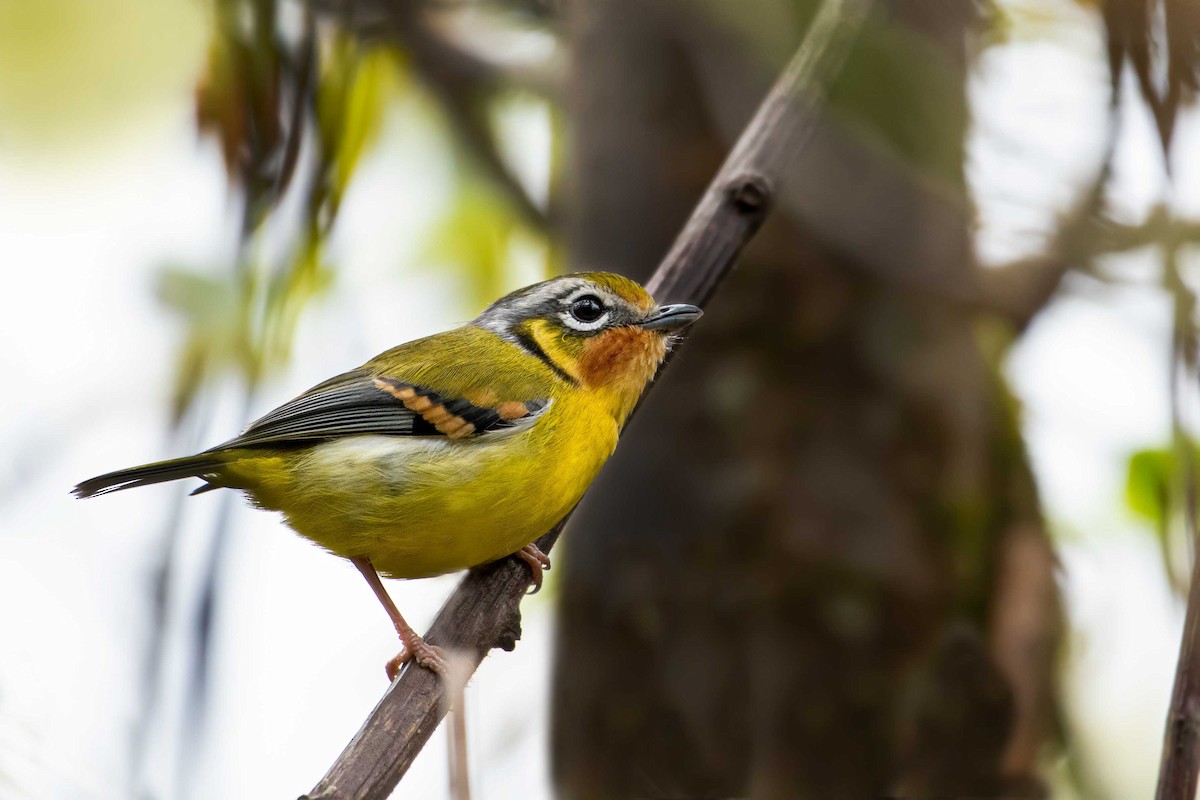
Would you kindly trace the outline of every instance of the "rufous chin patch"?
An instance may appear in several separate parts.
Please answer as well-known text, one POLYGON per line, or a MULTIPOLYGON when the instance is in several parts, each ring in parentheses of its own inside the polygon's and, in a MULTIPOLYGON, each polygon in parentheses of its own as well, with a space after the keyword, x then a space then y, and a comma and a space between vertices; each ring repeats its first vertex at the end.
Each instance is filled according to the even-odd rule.
POLYGON ((666 339, 657 333, 631 326, 612 329, 589 339, 585 344, 580 364, 580 371, 585 383, 591 386, 604 386, 617 381, 628 382, 639 386, 650 380, 666 352, 666 339))

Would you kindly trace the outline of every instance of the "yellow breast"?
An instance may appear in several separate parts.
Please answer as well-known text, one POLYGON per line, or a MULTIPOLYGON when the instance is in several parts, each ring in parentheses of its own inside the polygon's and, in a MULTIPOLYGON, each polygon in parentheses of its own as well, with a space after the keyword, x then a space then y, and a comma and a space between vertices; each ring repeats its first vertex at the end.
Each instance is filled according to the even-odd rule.
POLYGON ((576 504, 616 445, 619 426, 606 393, 577 390, 558 396, 529 430, 484 436, 476 440, 455 440, 438 437, 352 436, 296 451, 250 456, 229 468, 254 482, 244 487, 259 506, 281 511, 294 530, 340 556, 369 558, 380 572, 391 577, 420 578, 466 568, 507 556, 544 533, 576 504))

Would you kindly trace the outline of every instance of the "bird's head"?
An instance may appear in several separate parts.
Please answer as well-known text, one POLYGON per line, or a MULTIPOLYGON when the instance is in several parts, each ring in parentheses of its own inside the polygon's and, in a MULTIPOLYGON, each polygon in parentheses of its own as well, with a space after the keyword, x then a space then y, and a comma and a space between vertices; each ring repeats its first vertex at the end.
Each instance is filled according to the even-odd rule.
POLYGON ((618 274, 596 272, 565 275, 526 287, 497 300, 479 316, 474 323, 548 361, 559 375, 589 388, 639 394, 666 354, 670 336, 698 319, 702 313, 698 307, 684 304, 660 306, 642 286, 618 274))

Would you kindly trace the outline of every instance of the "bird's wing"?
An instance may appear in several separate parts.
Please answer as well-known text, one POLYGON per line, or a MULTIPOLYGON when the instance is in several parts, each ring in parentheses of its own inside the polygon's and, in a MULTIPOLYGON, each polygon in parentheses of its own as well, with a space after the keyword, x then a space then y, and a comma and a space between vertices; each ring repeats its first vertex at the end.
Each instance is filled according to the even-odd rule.
POLYGON ((439 370, 426 359, 416 363, 404 357, 413 350, 428 355, 428 339, 424 348, 401 346, 358 369, 328 380, 250 424, 240 436, 212 450, 273 445, 295 445, 355 435, 437 436, 464 439, 520 430, 534 424, 551 403, 547 392, 539 392, 537 382, 502 379, 490 383, 478 377, 487 372, 460 348, 452 348, 447 366, 439 370))

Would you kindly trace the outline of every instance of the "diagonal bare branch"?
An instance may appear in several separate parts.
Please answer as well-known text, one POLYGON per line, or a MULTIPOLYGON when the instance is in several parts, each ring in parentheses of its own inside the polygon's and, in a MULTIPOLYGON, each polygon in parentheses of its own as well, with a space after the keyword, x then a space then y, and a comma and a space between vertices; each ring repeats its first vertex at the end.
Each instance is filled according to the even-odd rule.
MULTIPOLYGON (((732 269, 740 253, 768 215, 791 160, 805 143, 816 115, 812 113, 830 82, 839 72, 871 8, 871 0, 826 0, 797 52, 776 83, 701 200, 678 239, 647 285, 658 298, 704 304, 732 269)), ((386 799, 446 713, 445 686, 432 672, 406 667, 325 776, 303 800, 386 799)), ((493 646, 511 651, 520 635, 519 603, 528 583, 527 567, 517 559, 505 559, 470 572, 443 607, 426 637, 428 641, 464 655, 473 671, 493 646)), ((562 530, 565 520, 536 542, 544 552, 551 548, 562 530)))

